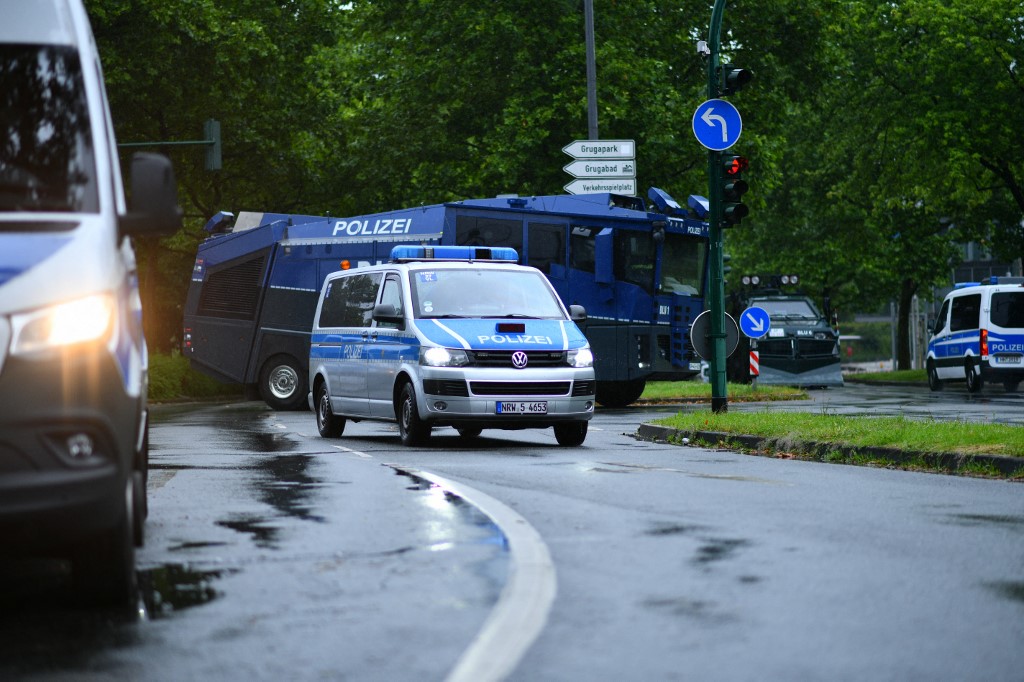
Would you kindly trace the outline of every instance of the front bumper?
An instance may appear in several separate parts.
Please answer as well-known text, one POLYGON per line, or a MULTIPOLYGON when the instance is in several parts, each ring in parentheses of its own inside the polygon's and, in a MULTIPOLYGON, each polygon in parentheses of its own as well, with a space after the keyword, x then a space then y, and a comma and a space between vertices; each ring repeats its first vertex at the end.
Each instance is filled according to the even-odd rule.
POLYGON ((436 426, 467 426, 508 429, 548 427, 558 423, 590 420, 594 412, 596 383, 593 368, 547 368, 535 371, 484 368, 438 368, 424 367, 417 386, 418 406, 421 418, 436 426), (547 411, 542 414, 529 413, 499 414, 496 405, 507 402, 536 404, 544 403, 547 411))
POLYGON ((135 446, 144 409, 144 397, 129 396, 116 363, 107 352, 85 353, 81 349, 45 359, 7 358, 0 375, 0 532, 5 539, 5 547, 13 550, 61 547, 115 526, 123 516, 125 483, 134 468, 135 446))

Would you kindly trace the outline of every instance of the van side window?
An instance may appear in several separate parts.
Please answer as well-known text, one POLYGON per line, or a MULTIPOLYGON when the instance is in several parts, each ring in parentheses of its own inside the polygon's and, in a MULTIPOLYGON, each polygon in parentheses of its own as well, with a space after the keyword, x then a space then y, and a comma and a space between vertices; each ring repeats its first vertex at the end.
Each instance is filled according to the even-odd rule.
POLYGON ((957 297, 952 300, 950 330, 955 331, 974 329, 979 327, 981 294, 974 294, 957 297))
POLYGON ((944 329, 949 310, 949 301, 947 298, 943 303, 936 319, 934 323, 933 334, 938 334, 944 329))
POLYGON ((1024 291, 1014 292, 1015 291, 992 293, 990 318, 994 325, 1005 328, 1024 328, 1024 291))
POLYGON ((322 305, 319 323, 319 327, 367 327, 371 326, 373 308, 382 273, 372 273, 364 275, 354 275, 333 280, 330 284, 322 305))
MULTIPOLYGON (((404 314, 404 310, 400 280, 397 275, 389 275, 386 279, 382 288, 380 303, 393 305, 400 314, 404 314)), ((377 326, 383 328, 401 328, 402 324, 394 322, 377 322, 377 326)))

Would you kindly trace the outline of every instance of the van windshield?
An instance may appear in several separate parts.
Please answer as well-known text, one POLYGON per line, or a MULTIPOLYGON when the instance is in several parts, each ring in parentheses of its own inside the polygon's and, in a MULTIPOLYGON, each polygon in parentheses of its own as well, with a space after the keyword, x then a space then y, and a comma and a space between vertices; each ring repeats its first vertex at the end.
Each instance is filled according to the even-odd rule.
POLYGON ((0 46, 0 212, 97 212, 98 204, 93 143, 90 132, 90 119, 78 53, 71 47, 4 44, 0 46))
POLYGON ((527 270, 505 270, 474 268, 456 269, 440 269, 434 270, 416 270, 411 275, 411 287, 416 318, 532 318, 565 319, 561 306, 543 276, 538 272, 527 270))

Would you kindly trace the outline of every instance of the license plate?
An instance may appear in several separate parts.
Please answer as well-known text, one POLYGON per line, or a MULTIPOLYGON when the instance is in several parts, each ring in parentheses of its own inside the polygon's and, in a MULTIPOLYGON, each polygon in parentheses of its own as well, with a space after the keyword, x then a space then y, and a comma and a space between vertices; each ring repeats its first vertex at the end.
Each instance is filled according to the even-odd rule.
POLYGON ((1022 358, 1024 356, 1018 355, 996 355, 995 358, 996 363, 1001 365, 1006 364, 1022 364, 1022 358))
POLYGON ((506 402, 496 402, 496 414, 547 414, 547 402, 518 402, 506 401, 506 402))

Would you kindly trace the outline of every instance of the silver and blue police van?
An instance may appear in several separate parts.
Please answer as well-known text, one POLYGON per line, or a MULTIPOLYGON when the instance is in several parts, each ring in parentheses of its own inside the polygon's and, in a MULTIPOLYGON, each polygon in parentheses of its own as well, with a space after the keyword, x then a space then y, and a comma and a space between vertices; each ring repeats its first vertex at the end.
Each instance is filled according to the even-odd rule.
POLYGON ((0 258, 0 519, 1 555, 54 555, 70 558, 79 593, 95 602, 132 606, 136 590, 134 547, 143 543, 148 452, 147 358, 137 273, 130 236, 174 231, 182 222, 170 163, 164 156, 137 154, 132 163, 130 206, 126 200, 99 57, 81 0, 0 0, 0 258))
POLYGON ((586 312, 580 305, 566 309, 546 277, 536 268, 519 265, 516 249, 467 246, 395 246, 389 263, 335 272, 325 279, 316 308, 309 355, 309 399, 321 437, 340 437, 348 420, 396 420, 403 445, 424 444, 434 427, 454 427, 463 438, 477 437, 483 429, 552 428, 560 446, 582 445, 594 410, 596 389, 592 351, 575 321, 585 320, 586 312))
POLYGON ((932 391, 941 390, 946 381, 966 381, 967 390, 972 393, 980 391, 986 382, 1001 383, 1007 392, 1015 392, 1024 376, 1024 277, 993 277, 985 282, 959 284, 945 297, 932 329, 927 351, 926 364, 929 385, 932 391))

